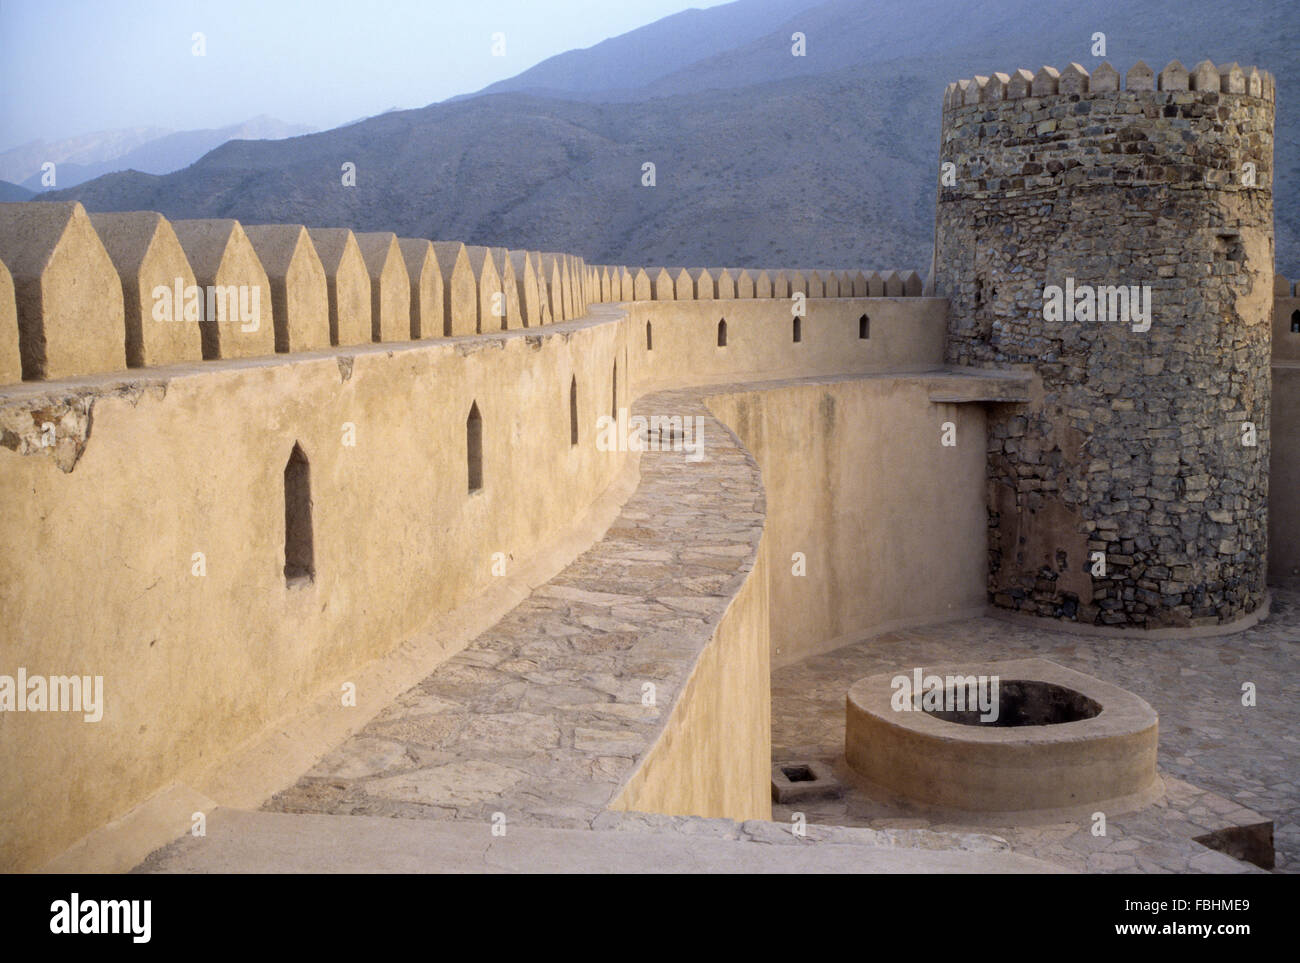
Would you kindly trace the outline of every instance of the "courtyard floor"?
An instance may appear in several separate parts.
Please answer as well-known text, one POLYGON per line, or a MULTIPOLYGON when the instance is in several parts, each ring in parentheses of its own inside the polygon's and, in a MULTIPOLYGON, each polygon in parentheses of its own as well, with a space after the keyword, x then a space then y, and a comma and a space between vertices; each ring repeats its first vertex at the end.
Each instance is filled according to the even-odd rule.
POLYGON ((1226 826, 1249 824, 1259 814, 1274 821, 1276 871, 1300 872, 1300 709, 1292 681, 1300 676, 1300 592, 1275 589, 1269 619, 1235 636, 1160 641, 1082 637, 985 617, 885 634, 773 671, 773 764, 812 759, 830 765, 843 788, 842 796, 773 807, 773 820, 788 822, 795 811, 803 812, 810 823, 861 827, 991 832, 1008 840, 1013 851, 1084 872, 1258 871, 1253 867, 1194 842, 1192 838, 1226 826), (1003 660, 1038 656, 1122 687, 1144 698, 1159 714, 1159 769, 1168 789, 1163 799, 1145 809, 1108 817, 1106 836, 1094 836, 1087 818, 1023 825, 1003 825, 960 812, 927 809, 887 795, 858 779, 844 763, 845 699, 848 686, 863 676, 959 662, 1003 660), (1256 684, 1257 705, 1242 706, 1242 683, 1256 684))

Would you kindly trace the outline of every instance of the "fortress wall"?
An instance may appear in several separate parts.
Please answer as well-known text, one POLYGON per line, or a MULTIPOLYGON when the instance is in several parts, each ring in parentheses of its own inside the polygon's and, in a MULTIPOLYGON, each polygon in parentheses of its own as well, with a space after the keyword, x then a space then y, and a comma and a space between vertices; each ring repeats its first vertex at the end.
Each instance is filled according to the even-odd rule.
POLYGON ((1272 343, 1272 433, 1269 468, 1269 581, 1279 584, 1300 586, 1300 330, 1293 330, 1300 327, 1300 295, 1287 277, 1276 275, 1272 343))
POLYGON ((568 385, 576 373, 582 429, 608 410, 611 360, 621 352, 622 324, 602 322, 555 333, 513 336, 356 349, 335 354, 194 365, 118 378, 103 376, 84 386, 28 384, 0 390, 0 427, 20 450, 0 450, 0 500, 6 507, 0 567, 0 613, 5 673, 103 675, 106 712, 98 724, 67 712, 0 715, 0 866, 32 867, 176 779, 215 761, 279 717, 420 630, 430 618, 475 601, 493 582, 493 553, 502 552, 509 571, 550 546, 611 482, 627 456, 569 444, 568 385), (295 444, 309 458, 315 580, 290 587, 285 579, 285 468, 295 444), (474 401, 482 416, 483 490, 467 491, 467 416, 474 401), (58 443, 42 449, 40 424, 56 425, 58 443), (197 551, 203 553, 204 575, 194 575, 197 551))
POLYGON ((4 627, 5 672, 103 675, 107 710, 98 724, 69 713, 0 714, 0 729, 24 728, 23 738, 0 737, 0 865, 31 868, 176 780, 186 780, 434 620, 451 619, 492 585, 493 552, 515 567, 543 552, 602 493, 627 457, 569 441, 569 378, 577 375, 581 438, 594 438, 597 417, 611 411, 614 362, 621 408, 653 383, 731 381, 809 371, 844 374, 880 366, 931 367, 942 352, 943 301, 810 301, 803 343, 791 344, 788 302, 727 301, 733 335, 727 350, 713 347, 715 302, 646 302, 598 307, 585 319, 537 332, 503 332, 466 339, 363 346, 310 354, 205 362, 51 383, 31 382, 0 388, 0 499, 6 506, 5 549, 0 555, 0 626, 4 627), (297 445, 309 462, 314 575, 309 581, 286 579, 286 468, 297 445), (483 492, 468 493, 467 417, 474 401, 482 417, 483 492), (872 315, 871 342, 853 346, 862 311, 872 315), (653 352, 643 350, 646 319, 660 331, 653 352))
POLYGON ((809 301, 801 325, 801 342, 793 343, 792 302, 787 300, 711 301, 640 301, 627 304, 631 327, 628 339, 634 388, 638 395, 663 387, 722 383, 733 380, 775 379, 872 370, 921 370, 942 364, 947 302, 936 299, 879 299, 809 301), (727 347, 717 347, 718 321, 727 320, 727 347), (869 319, 869 339, 859 339, 859 320, 864 313, 869 319), (646 347, 646 321, 651 324, 651 350, 646 347))
POLYGON ((941 161, 953 165, 954 182, 940 184, 936 218, 936 293, 951 299, 947 361, 961 366, 1030 368, 1042 377, 1043 395, 1027 412, 1007 410, 990 428, 990 601, 999 606, 1082 623, 1139 628, 1222 625, 1249 616, 1265 604, 1270 418, 1270 315, 1273 299, 1273 111, 1271 81, 1257 70, 1201 64, 1190 74, 1174 63, 1158 75, 1139 63, 1119 90, 1119 73, 1105 64, 1091 77, 1080 66, 950 84, 945 96, 941 161), (1149 292, 1151 321, 1145 330, 1136 316, 1086 320, 1085 292, 1121 286, 1149 292), (1072 299, 1071 311, 1048 311, 1048 287, 1072 299), (1105 553, 1105 574, 1093 574, 1092 552, 1105 553), (1254 424, 1253 444, 1243 444, 1246 422, 1254 424))
POLYGON ((926 384, 915 379, 866 378, 757 388, 708 396, 709 409, 731 428, 759 462, 766 492, 772 664, 779 667, 886 630, 983 612, 987 522, 984 492, 985 408, 979 404, 931 404, 926 384), (943 422, 956 425, 956 446, 940 445, 943 422))

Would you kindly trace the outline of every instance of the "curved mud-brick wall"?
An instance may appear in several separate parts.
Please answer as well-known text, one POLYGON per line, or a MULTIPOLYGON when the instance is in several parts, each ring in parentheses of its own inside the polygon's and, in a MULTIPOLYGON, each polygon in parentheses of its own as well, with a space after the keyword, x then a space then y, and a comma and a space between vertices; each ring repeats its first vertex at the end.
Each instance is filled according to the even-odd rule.
POLYGON ((1258 70, 1200 64, 1189 74, 1174 62, 1157 77, 1141 63, 1130 70, 1122 91, 1118 73, 1105 64, 1090 77, 1080 66, 977 78, 949 86, 944 102, 941 162, 955 165, 941 174, 936 220, 936 287, 951 300, 946 361, 961 365, 1031 367, 1042 380, 1037 403, 992 412, 989 425, 990 599, 996 606, 1099 625, 1151 627, 1229 623, 1256 611, 1265 598, 1270 393, 1269 320, 1273 290, 1273 82, 1258 70), (1048 285, 1070 290, 1122 285, 1150 288, 1150 327, 1140 318, 1102 320, 1045 312, 1048 285), (1096 552, 1105 553, 1105 574, 1093 574, 1096 552))

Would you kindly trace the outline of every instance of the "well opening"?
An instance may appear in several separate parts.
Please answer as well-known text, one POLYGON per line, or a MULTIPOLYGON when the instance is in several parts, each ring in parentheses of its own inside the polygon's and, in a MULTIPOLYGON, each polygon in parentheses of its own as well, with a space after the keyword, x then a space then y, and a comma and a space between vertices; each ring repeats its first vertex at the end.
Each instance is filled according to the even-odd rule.
POLYGON ((945 694, 945 705, 967 705, 965 709, 942 710, 925 708, 926 713, 936 718, 962 725, 1004 727, 1055 725, 1094 718, 1103 710, 1100 703, 1070 688, 1049 682, 1025 680, 1000 680, 998 684, 998 711, 995 719, 986 719, 991 713, 983 711, 968 693, 949 689, 945 694))

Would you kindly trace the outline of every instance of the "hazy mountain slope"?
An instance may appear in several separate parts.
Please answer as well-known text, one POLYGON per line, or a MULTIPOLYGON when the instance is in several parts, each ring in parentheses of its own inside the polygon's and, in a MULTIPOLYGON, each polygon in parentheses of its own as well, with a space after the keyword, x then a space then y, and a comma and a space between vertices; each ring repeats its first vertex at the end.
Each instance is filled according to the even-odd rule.
POLYGON ((32 192, 18 185, 5 181, 0 180, 0 202, 7 202, 26 201, 32 199, 32 192))
POLYGON ((571 50, 548 59, 514 77, 495 83, 478 93, 523 92, 582 99, 594 94, 598 99, 639 99, 639 88, 734 46, 758 39, 797 12, 817 6, 823 0, 740 0, 706 9, 689 9, 584 49, 571 50))
POLYGON ((157 127, 139 127, 98 131, 58 141, 35 140, 0 152, 0 179, 15 183, 21 182, 40 170, 42 164, 49 161, 59 164, 67 163, 87 165, 116 158, 147 142, 171 133, 169 129, 157 127))
MULTIPOLYGON (((133 170, 156 174, 164 174, 186 167, 214 148, 232 139, 277 139, 309 133, 313 129, 303 125, 289 124, 267 116, 260 116, 242 123, 221 128, 168 132, 135 146, 124 153, 107 159, 82 163, 66 160, 57 165, 58 187, 71 187, 111 172, 133 170)), ((44 191, 38 170, 21 181, 23 187, 35 192, 44 191)))
MULTIPOLYGON (((1045 12, 1028 0, 997 0, 964 17, 940 16, 939 0, 829 0, 749 41, 730 27, 712 41, 717 52, 683 67, 679 63, 709 48, 695 39, 671 50, 671 33, 629 33, 662 54, 661 72, 644 89, 657 95, 637 102, 495 94, 382 115, 344 128, 285 141, 228 143, 185 170, 163 177, 119 173, 51 196, 82 198, 92 210, 157 209, 171 217, 236 216, 251 223, 285 221, 376 229, 495 245, 576 251, 594 262, 734 264, 785 263, 925 267, 929 258, 941 93, 948 80, 996 69, 1083 59, 1091 29, 1107 30, 1111 59, 1125 70, 1138 56, 1234 59, 1269 66, 1278 76, 1281 110, 1276 148, 1278 266, 1300 270, 1300 115, 1286 105, 1300 102, 1295 29, 1274 6, 1269 16, 1251 20, 1249 2, 1230 18, 1204 0, 1152 3, 1138 10, 1110 2, 1045 12), (788 36, 795 20, 808 34, 808 57, 790 57, 788 36), (358 163, 358 187, 342 188, 339 170, 345 160, 358 163), (641 164, 657 164, 658 186, 639 186, 641 164)), ((591 87, 608 74, 610 59, 601 44, 534 75, 531 80, 591 87)), ((779 17, 790 7, 772 0, 745 0, 717 10, 779 17)), ((654 71, 636 67, 625 78, 645 77, 654 71)))

